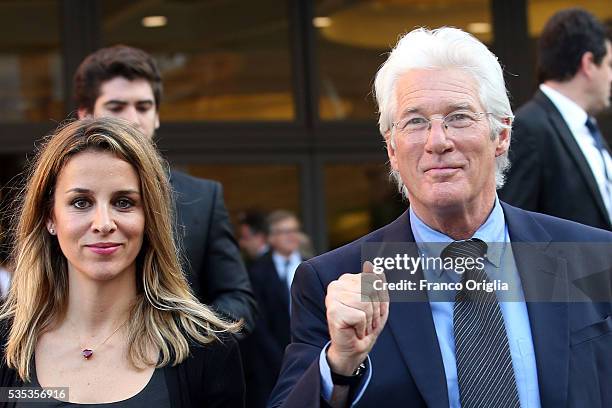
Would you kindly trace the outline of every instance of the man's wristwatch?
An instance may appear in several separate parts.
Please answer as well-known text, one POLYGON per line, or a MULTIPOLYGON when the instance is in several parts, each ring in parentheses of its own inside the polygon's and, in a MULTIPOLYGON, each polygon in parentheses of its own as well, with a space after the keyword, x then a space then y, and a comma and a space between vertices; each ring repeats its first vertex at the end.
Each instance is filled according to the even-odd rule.
POLYGON ((361 380, 366 370, 366 365, 364 360, 350 376, 347 376, 335 373, 331 370, 331 378, 334 385, 346 386, 353 387, 357 385, 361 380))

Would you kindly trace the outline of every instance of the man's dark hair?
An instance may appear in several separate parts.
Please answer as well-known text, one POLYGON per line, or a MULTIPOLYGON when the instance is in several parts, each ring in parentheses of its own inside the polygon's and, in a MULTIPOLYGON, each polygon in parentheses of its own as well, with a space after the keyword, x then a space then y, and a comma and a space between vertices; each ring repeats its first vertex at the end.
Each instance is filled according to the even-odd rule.
POLYGON ((252 233, 259 233, 263 234, 267 236, 269 232, 269 226, 267 222, 267 218, 266 214, 261 211, 257 210, 248 210, 239 215, 239 224, 246 225, 250 229, 252 233))
POLYGON ((117 77, 122 77, 128 80, 144 79, 150 83, 155 100, 156 109, 159 109, 162 91, 161 74, 153 58, 143 50, 123 45, 117 45, 103 48, 87 56, 79 66, 74 77, 74 94, 77 107, 86 109, 89 113, 93 112, 96 100, 99 96, 101 84, 117 77))
POLYGON ((581 8, 571 8, 560 11, 551 17, 546 24, 540 36, 537 68, 539 83, 549 80, 564 81, 572 79, 579 69, 582 57, 587 52, 592 52, 595 64, 601 64, 602 60, 606 54, 606 30, 602 23, 598 21, 596 17, 581 8))

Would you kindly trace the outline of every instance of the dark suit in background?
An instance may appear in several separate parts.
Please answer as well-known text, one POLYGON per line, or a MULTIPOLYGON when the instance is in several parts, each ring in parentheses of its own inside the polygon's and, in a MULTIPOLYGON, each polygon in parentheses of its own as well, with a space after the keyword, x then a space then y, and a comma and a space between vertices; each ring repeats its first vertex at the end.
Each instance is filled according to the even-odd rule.
POLYGON ((249 270, 251 280, 259 309, 259 313, 254 332, 247 338, 240 342, 240 346, 243 357, 243 363, 245 375, 247 408, 260 408, 265 407, 269 396, 277 380, 280 370, 285 349, 290 341, 289 296, 287 284, 280 279, 272 258, 271 250, 256 260, 249 270))
MULTIPOLYGON (((528 302, 527 306, 536 360, 541 407, 612 407, 612 304, 608 302, 528 302)), ((319 356, 324 345, 330 340, 326 317, 325 298, 328 285, 346 271, 360 271, 362 244, 369 242, 414 242, 408 214, 404 213, 394 222, 350 244, 302 263, 296 273, 292 290, 292 342, 287 349, 280 378, 271 398, 269 407, 311 408, 328 405, 321 397, 321 383, 319 356)), ((388 323, 369 354, 373 368, 371 380, 356 407, 399 407, 448 408, 449 404, 445 373, 429 302, 400 302, 390 303, 388 323)), ((525 211, 502 203, 517 266, 526 298, 532 298, 537 286, 548 288, 568 282, 565 273, 587 273, 610 265, 612 254, 600 251, 583 258, 575 253, 565 257, 551 251, 550 243, 587 241, 612 243, 612 234, 563 220, 525 211), (514 246, 520 242, 535 243, 531 245, 514 246)), ((601 283, 612 285, 608 269, 601 283)))
POLYGON ((539 212, 574 221, 599 228, 611 230, 612 226, 594 176, 585 157, 565 121, 551 101, 542 91, 538 90, 534 97, 517 111, 513 127, 509 156, 511 165, 505 186, 499 191, 499 199, 524 209, 539 212))
POLYGON ((256 307, 250 283, 234 238, 223 199, 222 186, 217 182, 196 178, 178 171, 170 171, 170 181, 173 188, 177 215, 176 227, 188 281, 195 294, 200 301, 231 317, 244 319, 244 332, 253 331, 256 307))

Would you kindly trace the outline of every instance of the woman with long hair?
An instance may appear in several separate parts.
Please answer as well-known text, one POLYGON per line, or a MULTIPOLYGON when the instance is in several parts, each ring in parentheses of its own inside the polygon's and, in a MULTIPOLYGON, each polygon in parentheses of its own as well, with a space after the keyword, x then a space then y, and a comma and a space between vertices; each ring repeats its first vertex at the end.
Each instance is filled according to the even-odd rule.
MULTIPOLYGON (((52 396, 44 406, 92 404, 97 407, 158 407, 243 406, 244 385, 238 349, 231 334, 239 331, 240 323, 225 321, 194 297, 183 274, 173 233, 173 214, 166 166, 152 143, 129 123, 116 119, 81 119, 62 127, 46 141, 38 152, 20 202, 21 209, 15 221, 14 274, 8 297, 0 310, 2 357, 0 365, 0 387, 67 387, 67 392, 52 396)), ((27 406, 24 393, 12 392, 18 406, 27 406)))

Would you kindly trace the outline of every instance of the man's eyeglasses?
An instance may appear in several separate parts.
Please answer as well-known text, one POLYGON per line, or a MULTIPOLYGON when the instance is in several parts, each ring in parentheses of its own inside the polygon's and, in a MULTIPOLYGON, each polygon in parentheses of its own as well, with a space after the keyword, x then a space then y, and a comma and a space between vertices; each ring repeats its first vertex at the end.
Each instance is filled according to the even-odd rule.
POLYGON ((460 133, 475 124, 487 115, 494 114, 490 112, 474 112, 467 110, 453 111, 445 116, 439 114, 433 115, 428 118, 417 114, 412 113, 391 125, 398 130, 396 131, 406 134, 418 135, 429 131, 434 120, 440 120, 447 134, 455 134, 460 133))
POLYGON ((271 236, 276 234, 280 235, 289 234, 296 234, 301 232, 301 228, 285 228, 287 229, 281 228, 273 228, 270 232, 271 236))

